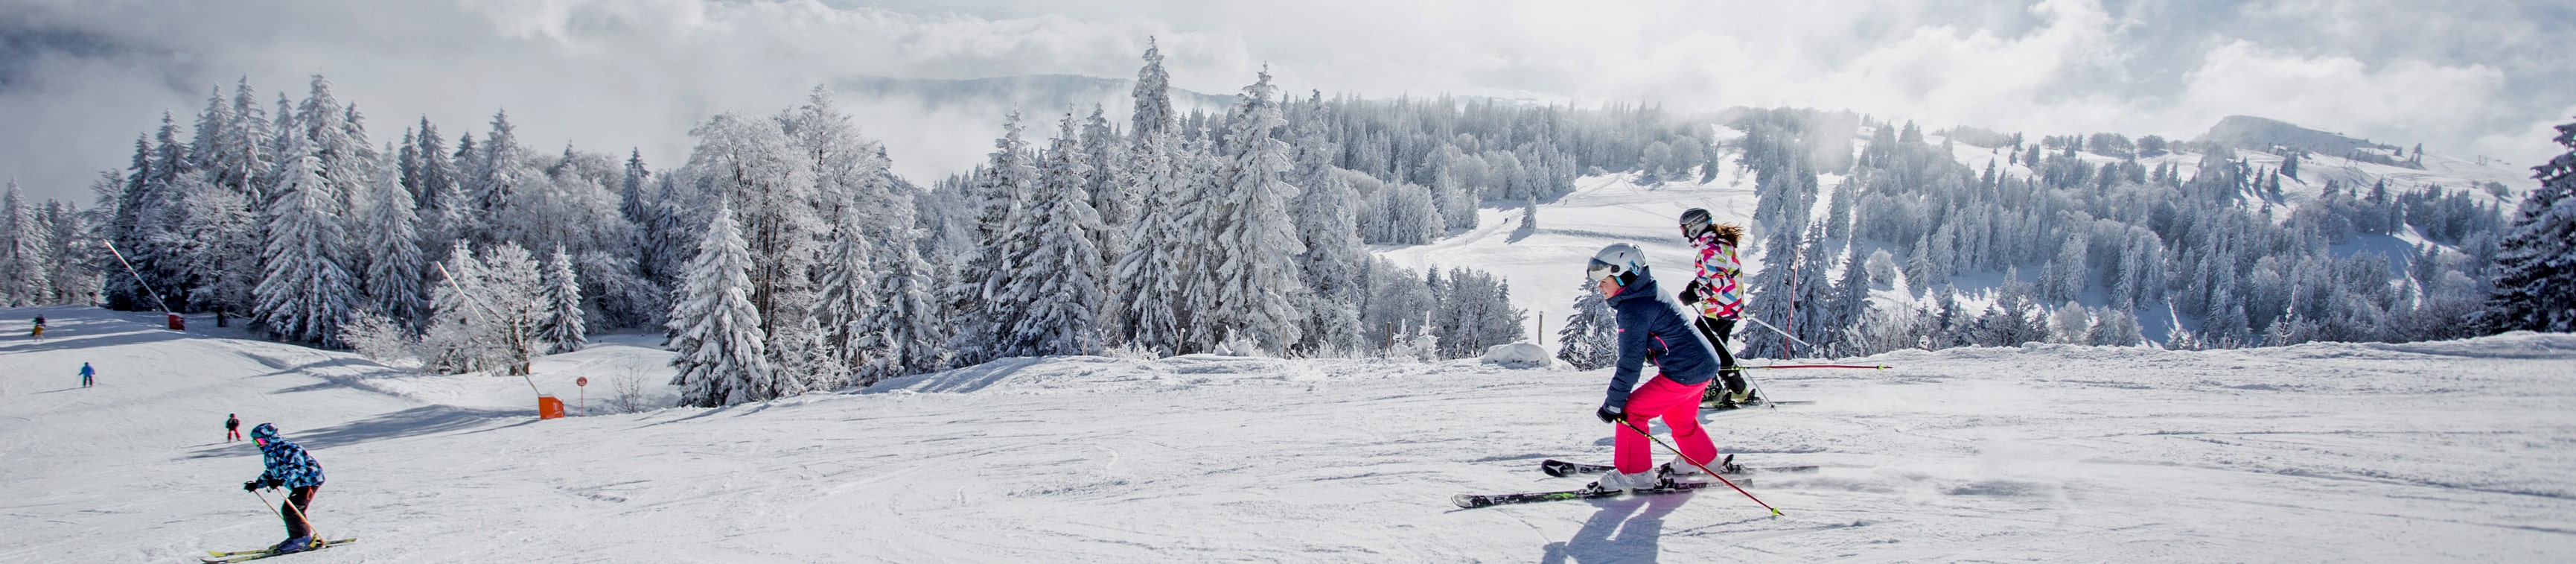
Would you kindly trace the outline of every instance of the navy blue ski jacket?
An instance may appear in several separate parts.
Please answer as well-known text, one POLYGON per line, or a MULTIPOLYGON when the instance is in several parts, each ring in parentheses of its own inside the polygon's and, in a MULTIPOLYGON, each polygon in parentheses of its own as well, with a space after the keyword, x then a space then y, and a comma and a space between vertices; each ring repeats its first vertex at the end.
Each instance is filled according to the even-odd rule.
POLYGON ((1617 407, 1624 412, 1629 395, 1636 386, 1649 350, 1663 350, 1657 361, 1661 377, 1686 385, 1706 383, 1715 376, 1720 366, 1715 352, 1682 312, 1681 308, 1660 292, 1649 268, 1639 268, 1636 277, 1608 302, 1616 313, 1619 353, 1613 379, 1608 388, 1604 407, 1617 407))
POLYGON ((277 432, 271 424, 264 423, 255 427, 252 433, 253 440, 261 440, 260 450, 263 456, 264 470, 257 480, 289 489, 323 484, 325 479, 322 467, 306 451, 296 444, 277 437, 277 432))

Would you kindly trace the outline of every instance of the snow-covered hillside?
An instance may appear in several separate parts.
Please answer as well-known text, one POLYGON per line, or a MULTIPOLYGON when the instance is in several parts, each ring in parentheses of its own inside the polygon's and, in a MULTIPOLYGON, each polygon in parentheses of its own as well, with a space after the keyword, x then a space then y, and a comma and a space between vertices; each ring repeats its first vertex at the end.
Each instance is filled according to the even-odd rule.
MULTIPOLYGON (((1747 489, 1786 512, 1774 518, 1731 491, 1461 510, 1447 503, 1451 493, 1565 489, 1581 483, 1537 473, 1540 458, 1607 459, 1610 428, 1590 419, 1606 373, 1508 370, 1478 364, 1189 356, 1154 361, 1082 357, 1015 359, 851 390, 734 407, 533 420, 520 378, 402 374, 345 354, 157 328, 150 317, 65 306, 0 311, 15 332, 40 312, 54 327, 41 344, 14 335, 0 345, 0 560, 15 562, 169 562, 277 541, 277 520, 237 486, 260 469, 253 448, 220 441, 223 415, 276 424, 313 451, 331 477, 313 506, 325 535, 363 541, 280 562, 1441 561, 2562 561, 2576 549, 2576 336, 2519 333, 2464 341, 2397 345, 2335 344, 2207 352, 2053 346, 1895 353, 1867 360, 1896 366, 1886 371, 1777 370, 1758 373, 1771 396, 1817 403, 1706 415, 1721 448, 1748 464, 1823 464, 1818 474, 1755 475, 1747 489), (100 367, 98 388, 76 387, 82 361, 100 367)), ((616 343, 540 362, 536 386, 569 396, 571 378, 658 377, 665 352, 616 343)))
MULTIPOLYGON (((1576 181, 1573 194, 1537 204, 1536 227, 1523 226, 1527 214, 1518 202, 1488 202, 1477 228, 1454 233, 1431 244, 1407 246, 1376 245, 1372 250, 1410 268, 1465 266, 1492 272, 1510 283, 1514 305, 1532 315, 1531 330, 1547 329, 1539 338, 1551 347, 1577 296, 1585 290, 1579 273, 1586 259, 1608 243, 1627 241, 1643 246, 1655 271, 1666 276, 1687 276, 1693 256, 1674 223, 1683 210, 1697 207, 1712 210, 1717 220, 1753 227, 1744 250, 1748 275, 1766 268, 1758 243, 1762 233, 1752 218, 1758 202, 1751 170, 1728 165, 1711 182, 1675 181, 1640 184, 1636 173, 1583 176, 1576 181)), ((2386 181, 2393 192, 2439 187, 2509 211, 2536 184, 2524 169, 2457 159, 2432 152, 2421 170, 2321 155, 2306 158, 2299 177, 2283 181, 2283 199, 2272 216, 2285 221, 2299 206, 2319 199, 2330 180, 2351 190, 2386 181), (2503 184, 2508 190, 2501 196, 2477 187, 2485 183, 2503 184)), ((2363 235, 2333 249, 2333 254, 2381 253, 2398 272, 2404 272, 2418 245, 2449 247, 2408 228, 2391 235, 2363 235)), ((1998 174, 2026 179, 2036 173, 2028 166, 2010 163, 2005 150, 1951 143, 1953 159, 1975 171, 1994 167, 1998 174)), ((1992 301, 1987 293, 2001 283, 2000 272, 1966 273, 1950 281, 1966 294, 1962 301, 1974 309, 1992 301)), ((2173 152, 2137 160, 2144 167, 2172 166, 2184 178, 2198 174, 2201 153, 2173 152)), ((1820 193, 1810 213, 1818 220, 1827 216, 1826 202, 1846 178, 1828 173, 1819 175, 1820 193)), ((1926 297, 1929 288, 1917 286, 1907 292, 1879 291, 1881 305, 1901 304, 1926 297)), ((2244 150, 2237 155, 2252 166, 2276 170, 2283 158, 2244 150)), ((2171 322, 2161 315, 2140 319, 2150 339, 2161 341, 2171 322)), ((2093 167, 2122 160, 2090 152, 2077 155, 2093 167)), ((1720 126, 1721 139, 1740 138, 1743 133, 1720 126)), ((1855 153, 1867 144, 1868 129, 1853 142, 1855 153)), ((1940 145, 1951 141, 1934 134, 1926 143, 1940 145)), ((2037 264, 2024 269, 2025 279, 2036 276, 2037 264)), ((1902 262, 1907 250, 1887 248, 1902 262)))

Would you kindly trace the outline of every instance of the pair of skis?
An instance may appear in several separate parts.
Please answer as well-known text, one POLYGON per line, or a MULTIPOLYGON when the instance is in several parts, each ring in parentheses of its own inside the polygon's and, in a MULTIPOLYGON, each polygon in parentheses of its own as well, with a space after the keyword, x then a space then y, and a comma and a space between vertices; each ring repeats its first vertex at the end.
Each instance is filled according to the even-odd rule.
MULTIPOLYGON (((1667 481, 1657 487, 1632 490, 1595 490, 1590 488, 1561 491, 1495 494, 1462 494, 1453 496, 1452 501, 1461 508, 1476 508, 1509 504, 1603 498, 1625 495, 1655 495, 1688 492, 1716 485, 1716 482, 1685 482, 1667 481)), ((1588 464, 1549 459, 1541 462, 1540 470, 1554 477, 1564 477, 1614 472, 1615 466, 1588 464)), ((1734 464, 1732 454, 1711 467, 1726 475, 1737 475, 1761 473, 1802 473, 1819 471, 1821 467, 1812 465, 1757 467, 1748 467, 1734 464)))
POLYGON ((208 551, 210 556, 201 559, 201 561, 210 564, 243 562, 277 556, 310 552, 344 544, 354 542, 357 538, 348 538, 318 542, 313 548, 295 553, 282 554, 273 552, 273 548, 265 548, 256 550, 238 551, 208 551))

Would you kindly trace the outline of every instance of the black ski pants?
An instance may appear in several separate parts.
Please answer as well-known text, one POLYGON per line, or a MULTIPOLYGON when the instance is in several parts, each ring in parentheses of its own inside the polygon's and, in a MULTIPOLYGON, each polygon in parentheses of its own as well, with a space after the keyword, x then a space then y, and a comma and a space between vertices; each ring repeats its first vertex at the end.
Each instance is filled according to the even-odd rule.
POLYGON ((311 500, 317 491, 319 485, 293 488, 284 500, 284 506, 280 511, 289 538, 305 537, 313 533, 307 517, 311 500))
MULTIPOLYGON (((1742 376, 1736 360, 1729 349, 1728 340, 1736 321, 1729 319, 1724 319, 1702 316, 1697 319, 1695 325, 1702 335, 1713 347, 1719 356, 1720 362, 1720 380, 1724 391, 1732 392, 1745 390, 1747 385, 1742 376)), ((1713 398, 1721 391, 1718 386, 1711 386, 1708 398, 1713 398)))

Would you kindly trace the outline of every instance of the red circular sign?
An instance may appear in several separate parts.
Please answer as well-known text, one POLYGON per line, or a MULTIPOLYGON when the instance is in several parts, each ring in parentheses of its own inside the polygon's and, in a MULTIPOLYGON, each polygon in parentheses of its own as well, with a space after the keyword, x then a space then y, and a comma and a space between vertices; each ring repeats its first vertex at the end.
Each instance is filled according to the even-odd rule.
POLYGON ((576 381, 576 385, 579 386, 586 387, 588 381, 586 377, 579 377, 576 381))

